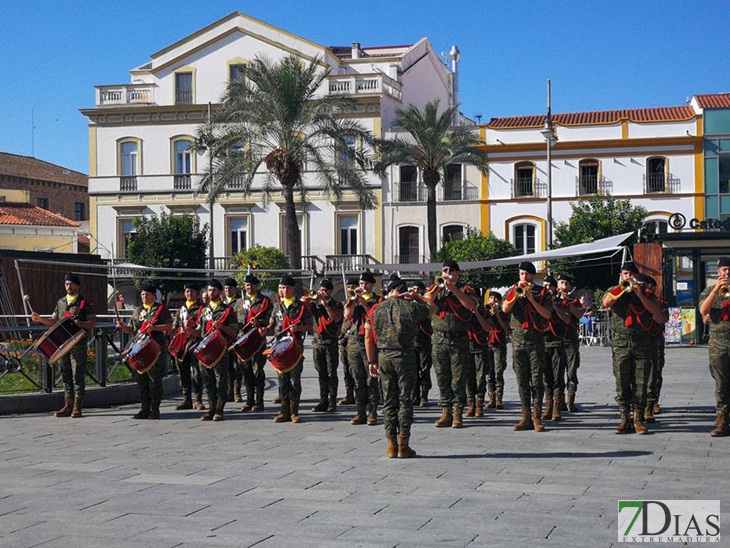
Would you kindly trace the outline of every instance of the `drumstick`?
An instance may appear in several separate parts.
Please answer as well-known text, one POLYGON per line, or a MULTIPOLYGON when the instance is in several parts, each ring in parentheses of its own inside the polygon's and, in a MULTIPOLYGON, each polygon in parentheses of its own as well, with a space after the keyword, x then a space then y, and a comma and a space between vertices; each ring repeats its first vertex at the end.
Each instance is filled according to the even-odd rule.
POLYGON ((29 308, 31 313, 33 314, 35 313, 31 304, 29 295, 24 295, 23 298, 24 302, 26 302, 29 308))

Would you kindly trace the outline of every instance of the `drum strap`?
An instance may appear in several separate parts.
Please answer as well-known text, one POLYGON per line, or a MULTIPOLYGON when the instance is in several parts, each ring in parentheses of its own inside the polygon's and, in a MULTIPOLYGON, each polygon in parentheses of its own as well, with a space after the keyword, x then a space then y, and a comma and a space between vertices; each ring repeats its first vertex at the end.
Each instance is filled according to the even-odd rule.
POLYGON ((78 307, 75 315, 68 312, 73 305, 66 304, 66 308, 63 315, 63 319, 70 317, 78 318, 80 315, 85 305, 85 299, 79 295, 78 307))
POLYGON ((270 300, 268 297, 264 296, 261 301, 259 308, 253 308, 253 305, 249 309, 247 317, 247 323, 251 322, 254 319, 264 312, 270 305, 270 300))
POLYGON ((139 333, 146 333, 154 325, 155 325, 164 307, 165 306, 160 304, 157 308, 154 315, 152 319, 150 320, 145 319, 139 329, 139 333))

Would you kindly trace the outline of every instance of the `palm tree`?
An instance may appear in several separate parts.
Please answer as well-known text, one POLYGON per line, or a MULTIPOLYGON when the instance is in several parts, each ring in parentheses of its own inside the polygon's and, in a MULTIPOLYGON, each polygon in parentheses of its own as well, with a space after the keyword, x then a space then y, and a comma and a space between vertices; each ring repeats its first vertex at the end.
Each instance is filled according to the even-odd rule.
POLYGON ((342 95, 318 96, 318 90, 327 84, 328 70, 320 70, 321 61, 316 58, 308 64, 294 54, 275 62, 257 56, 247 68, 245 82, 232 82, 226 90, 220 107, 198 131, 198 147, 211 149, 214 160, 201 185, 209 191, 207 200, 212 207, 222 191, 232 183, 247 196, 252 192, 255 173, 266 173, 263 185, 264 206, 268 205, 275 191, 282 191, 290 264, 293 269, 301 269, 301 238, 296 214, 295 191, 299 191, 304 205, 308 185, 316 184, 328 199, 341 200, 344 188, 354 191, 363 210, 376 206, 374 189, 366 185, 364 170, 369 163, 367 152, 375 144, 372 135, 356 121, 342 115, 354 109, 355 101, 342 95), (305 181, 304 170, 316 172, 316 181, 305 181))
POLYGON ((477 166, 482 173, 487 173, 486 153, 479 146, 479 138, 472 128, 465 126, 454 126, 452 122, 459 114, 458 105, 452 106, 439 113, 440 100, 436 99, 427 103, 422 110, 412 104, 405 110, 397 109, 395 126, 403 128, 409 135, 408 141, 398 138, 382 141, 379 148, 380 157, 375 166, 376 173, 384 176, 388 167, 400 164, 413 165, 422 172, 424 185, 427 191, 427 228, 430 259, 435 258, 437 250, 436 188, 446 172, 446 166, 453 164, 467 164, 477 166))

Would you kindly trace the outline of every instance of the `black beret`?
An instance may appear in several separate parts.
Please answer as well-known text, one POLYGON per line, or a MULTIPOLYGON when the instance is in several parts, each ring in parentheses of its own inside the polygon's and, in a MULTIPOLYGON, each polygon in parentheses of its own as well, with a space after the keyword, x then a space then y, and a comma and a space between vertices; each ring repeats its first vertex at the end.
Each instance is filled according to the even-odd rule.
POLYGON ((642 274, 638 274, 636 277, 636 281, 639 283, 648 284, 649 282, 650 277, 648 275, 642 274))
POLYGON ((449 259, 446 259, 443 264, 443 268, 447 268, 447 267, 451 270, 460 271, 460 268, 457 262, 453 260, 449 259))
POLYGON ((191 289, 196 291, 197 292, 200 290, 199 285, 197 282, 189 281, 185 283, 184 288, 185 289, 191 289))
POLYGON ((376 283, 376 281, 372 273, 366 271, 362 273, 360 277, 360 281, 364 281, 370 283, 376 283))
POLYGON ((259 280, 256 276, 252 274, 248 274, 245 278, 244 282, 250 284, 257 284, 255 285, 261 284, 259 280))
POLYGON ((501 293, 497 291, 491 290, 489 296, 491 297, 493 296, 501 300, 503 298, 501 293))
POLYGON ((557 279, 558 281, 563 280, 568 282, 572 285, 574 283, 572 278, 569 274, 565 273, 560 273, 557 279))
POLYGON ((550 284, 554 286, 557 286, 557 280, 552 276, 551 275, 547 275, 544 279, 544 284, 550 284))
POLYGON ((625 263, 621 266, 621 270, 624 271, 628 271, 633 273, 638 276, 639 272, 638 268, 634 262, 630 261, 625 263))
POLYGON ((528 261, 522 261, 524 262, 520 262, 518 266, 518 270, 526 271, 527 272, 534 275, 536 274, 536 269, 533 263, 528 261))
POLYGON ((414 284, 411 284, 419 289, 424 290, 426 289, 426 288, 425 284, 422 281, 418 280, 412 283, 414 284))
POLYGON ((156 293, 157 290, 155 286, 150 282, 145 282, 141 284, 140 289, 141 292, 156 293))
POLYGON ((280 280, 279 285, 291 287, 295 287, 296 286, 296 282, 292 276, 290 275, 284 275, 280 280))
POLYGON ((399 290, 407 286, 406 282, 400 278, 396 276, 391 276, 389 281, 386 287, 386 292, 390 292, 394 290, 399 290))
POLYGON ((223 288, 222 284, 217 279, 213 278, 212 278, 207 282, 208 287, 214 287, 218 289, 218 290, 222 290, 223 288))
POLYGON ((718 259, 718 268, 723 267, 730 267, 730 258, 726 257, 722 257, 718 259))
POLYGON ((358 280, 354 278, 347 279, 346 284, 347 285, 352 285, 356 286, 360 283, 359 282, 358 280))
POLYGON ((79 276, 73 273, 70 273, 65 276, 64 281, 67 281, 73 283, 77 285, 80 285, 80 280, 79 276))
POLYGON ((238 282, 233 278, 231 277, 224 279, 224 286, 235 287, 239 286, 238 285, 238 282))
POLYGON ((333 284, 330 280, 325 278, 321 280, 320 284, 320 288, 328 289, 329 290, 333 290, 334 288, 333 284))

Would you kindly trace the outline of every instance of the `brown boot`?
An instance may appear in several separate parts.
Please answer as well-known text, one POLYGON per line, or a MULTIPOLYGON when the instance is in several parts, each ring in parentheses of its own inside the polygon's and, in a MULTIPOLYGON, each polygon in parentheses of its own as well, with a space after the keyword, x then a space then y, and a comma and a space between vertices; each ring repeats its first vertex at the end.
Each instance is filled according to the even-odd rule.
POLYGON ((725 437, 730 435, 730 425, 728 425, 728 414, 722 411, 717 411, 717 427, 710 432, 712 437, 725 437))
POLYGON ((544 426, 542 423, 542 414, 541 409, 539 405, 535 405, 533 408, 533 416, 534 430, 537 432, 544 432, 544 426))
POLYGON ((394 458, 398 456, 398 447, 395 436, 386 435, 386 439, 388 444, 385 451, 385 456, 389 458, 394 458))
POLYGON ((575 404, 575 394, 574 392, 572 393, 568 393, 567 398, 567 408, 569 412, 574 413, 578 412, 579 411, 576 405, 575 404))
POLYGON ((365 404, 361 402, 356 402, 356 410, 357 408, 356 414, 351 420, 351 424, 355 425, 366 424, 367 418, 365 412, 365 404))
POLYGON ((560 396, 559 397, 559 410, 562 411, 568 411, 568 408, 566 403, 565 392, 561 392, 560 396))
POLYGON ((446 427, 451 426, 453 421, 453 417, 452 410, 450 406, 442 407, 442 414, 440 418, 435 421, 434 425, 437 427, 446 427))
POLYGON ((467 401, 467 409, 465 413, 463 414, 467 417, 473 417, 475 416, 476 406, 476 402, 474 398, 468 398, 467 401))
POLYGON ((234 394, 234 402, 236 403, 240 403, 243 401, 241 393, 241 382, 236 380, 234 380, 233 388, 234 394))
POLYGON ((290 404, 290 408, 291 422, 293 423, 297 423, 301 422, 301 419, 299 415, 299 402, 291 402, 290 404))
POLYGON ((277 395, 273 398, 272 399, 272 403, 279 404, 283 403, 282 402, 281 397, 277 395))
POLYGON ((486 404, 486 408, 488 409, 492 409, 496 408, 496 396, 494 392, 489 392, 488 395, 488 403, 486 404))
POLYGON ((477 398, 476 402, 475 417, 483 417, 484 415, 484 398, 477 398))
POLYGON ((721 419, 721 413, 722 412, 718 411, 713 421, 713 425, 717 427, 720 423, 721 419))
POLYGON ((551 398, 546 398, 545 401, 545 408, 543 412, 541 414, 541 420, 546 420, 550 419, 552 413, 553 403, 553 399, 551 398))
POLYGON ((291 409, 289 403, 281 403, 280 413, 274 417, 274 423, 291 422, 291 413, 291 409))
POLYGON ((654 403, 653 409, 653 413, 654 415, 658 415, 662 413, 663 411, 662 407, 657 403, 654 403))
POLYGON ((645 409, 644 413, 645 419, 647 423, 654 423, 657 421, 656 420, 654 416, 654 407, 653 403, 648 403, 645 409))
POLYGON ((340 400, 339 400, 338 404, 341 405, 351 405, 355 404, 353 392, 350 390, 348 390, 345 397, 340 400))
POLYGON ((530 416, 530 409, 526 407, 521 407, 521 421, 512 427, 514 431, 518 431, 533 430, 534 426, 532 420, 530 416))
POLYGON ((559 400, 554 402, 552 410, 552 421, 556 422, 561 421, 561 409, 560 402, 559 400))
POLYGON ((501 393, 497 393, 496 395, 495 408, 500 410, 504 408, 503 403, 503 394, 501 393))
POLYGON ((329 403, 327 407, 326 412, 330 413, 334 413, 337 412, 337 400, 335 395, 334 395, 329 398, 329 403))
POLYGON ((638 407, 634 409, 633 418, 634 421, 633 424, 636 434, 646 434, 648 430, 645 424, 644 417, 644 410, 638 407))
POLYGON ((193 403, 195 410, 205 410, 205 406, 202 402, 202 394, 200 393, 196 393, 194 399, 193 403))
POLYGON ((71 417, 74 402, 74 398, 71 396, 64 396, 64 406, 53 414, 56 417, 71 417))
POLYGON ((615 434, 627 434, 631 433, 631 427, 629 410, 624 410, 620 410, 621 421, 619 425, 615 429, 615 434))
POLYGON ((217 404, 217 400, 209 399, 208 406, 208 411, 201 416, 201 421, 212 421, 216 411, 217 404))
POLYGON ((377 404, 369 403, 368 406, 368 413, 366 421, 368 426, 377 425, 377 404))
POLYGON ((82 410, 82 397, 77 395, 74 399, 73 408, 71 415, 72 418, 79 418, 83 417, 82 410))
POLYGON ((328 404, 326 400, 327 399, 321 399, 318 404, 314 406, 311 410, 313 412, 326 412, 328 408, 328 404))
POLYGON ((189 394, 185 395, 184 396, 183 401, 174 408, 177 410, 186 410, 193 409, 193 403, 191 399, 189 394))
POLYGON ((463 408, 460 404, 453 407, 452 425, 451 423, 452 428, 463 428, 463 417, 462 419, 463 408))
POLYGON ((410 435, 399 435, 398 438, 399 447, 398 448, 398 458, 412 458, 416 456, 416 452, 409 447, 409 441, 410 435))

